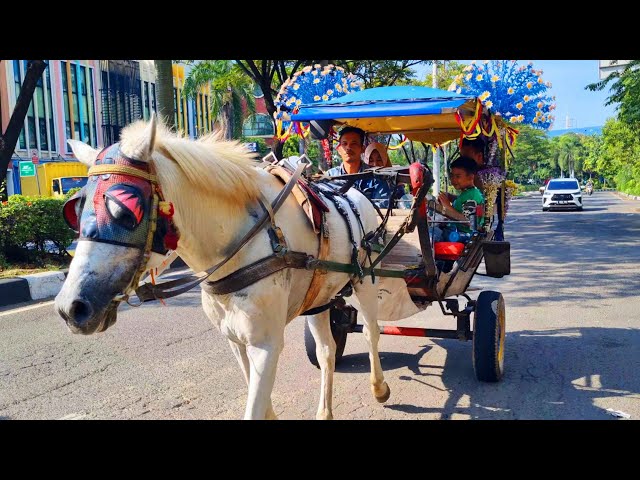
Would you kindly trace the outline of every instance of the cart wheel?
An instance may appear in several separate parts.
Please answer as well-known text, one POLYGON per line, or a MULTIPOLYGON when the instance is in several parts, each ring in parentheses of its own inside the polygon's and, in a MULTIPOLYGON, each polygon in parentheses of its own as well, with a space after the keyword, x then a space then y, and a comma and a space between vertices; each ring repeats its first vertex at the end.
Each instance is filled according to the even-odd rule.
MULTIPOLYGON (((338 365, 343 355, 346 344, 347 336, 349 332, 350 318, 350 309, 342 309, 330 308, 330 324, 331 330, 336 346, 335 363, 338 365)), ((307 320, 305 320, 304 335, 304 339, 307 356, 312 364, 320 368, 316 353, 316 343, 309 326, 307 320)))
POLYGON ((472 356, 474 370, 478 380, 488 382, 497 382, 502 378, 504 371, 505 314, 505 308, 504 299, 501 293, 494 291, 482 291, 478 297, 475 308, 472 356))

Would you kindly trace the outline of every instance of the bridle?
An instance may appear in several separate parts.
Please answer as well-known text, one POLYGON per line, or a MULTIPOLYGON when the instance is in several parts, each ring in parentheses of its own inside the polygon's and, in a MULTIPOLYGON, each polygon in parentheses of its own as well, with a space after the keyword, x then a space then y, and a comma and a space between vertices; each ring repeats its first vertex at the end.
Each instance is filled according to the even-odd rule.
POLYGON ((63 216, 68 225, 79 233, 79 240, 113 244, 141 250, 141 263, 131 281, 114 300, 129 302, 129 294, 135 290, 153 252, 164 254, 177 247, 178 234, 171 218, 173 214, 173 204, 166 202, 156 176, 152 171, 149 163, 133 159, 125 155, 117 143, 100 151, 94 165, 89 168, 87 185, 68 200, 63 207, 63 216), (86 218, 84 204, 88 197, 92 199, 102 194, 104 202, 92 202, 87 205, 88 213, 86 218), (82 218, 79 217, 78 206, 81 206, 82 218))

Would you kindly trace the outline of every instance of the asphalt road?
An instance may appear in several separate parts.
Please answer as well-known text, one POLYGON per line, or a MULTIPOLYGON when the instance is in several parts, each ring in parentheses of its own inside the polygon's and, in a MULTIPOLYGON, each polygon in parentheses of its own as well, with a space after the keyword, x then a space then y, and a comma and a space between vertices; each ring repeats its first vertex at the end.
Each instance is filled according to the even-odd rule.
MULTIPOLYGON (((586 198, 584 212, 541 212, 539 195, 514 201, 507 220, 506 236, 511 242, 512 275, 499 280, 476 276, 471 285, 503 292, 507 310, 505 375, 501 383, 489 384, 476 381, 471 362, 471 342, 411 337, 382 336, 380 346, 383 369, 392 393, 386 405, 378 404, 369 391, 368 356, 363 334, 349 334, 343 362, 337 367, 334 389, 334 417, 340 419, 617 419, 606 411, 610 408, 640 419, 640 274, 640 202, 620 198, 606 191, 586 198)), ((243 417, 246 391, 242 375, 225 338, 208 322, 200 306, 200 294, 198 290, 170 300, 167 307, 149 304, 139 308, 121 307, 117 324, 104 333, 86 337, 72 335, 54 311, 52 301, 0 312, 0 419, 238 419, 243 417)), ((320 375, 304 354, 303 319, 295 319, 286 330, 286 346, 280 360, 273 397, 274 409, 282 419, 314 419, 319 395, 320 375)), ((437 305, 398 324, 434 328, 455 328, 454 320, 442 316, 437 305)))

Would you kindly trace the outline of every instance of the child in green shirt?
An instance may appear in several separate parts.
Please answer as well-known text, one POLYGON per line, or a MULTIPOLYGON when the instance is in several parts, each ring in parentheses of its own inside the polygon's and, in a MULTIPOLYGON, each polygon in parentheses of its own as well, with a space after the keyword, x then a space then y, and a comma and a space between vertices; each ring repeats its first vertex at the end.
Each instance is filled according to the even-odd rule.
MULTIPOLYGON (((457 197, 451 196, 445 192, 441 192, 438 199, 441 205, 441 212, 448 217, 454 220, 468 220, 470 215, 476 215, 476 206, 485 204, 483 195, 479 189, 474 185, 475 175, 477 171, 477 163, 470 157, 461 156, 450 164, 450 178, 452 186, 461 192, 457 197)), ((470 233, 471 230, 469 226, 461 224, 452 224, 457 226, 458 232, 470 233)), ((476 229, 479 229, 484 223, 484 215, 479 215, 475 218, 477 222, 476 229)))

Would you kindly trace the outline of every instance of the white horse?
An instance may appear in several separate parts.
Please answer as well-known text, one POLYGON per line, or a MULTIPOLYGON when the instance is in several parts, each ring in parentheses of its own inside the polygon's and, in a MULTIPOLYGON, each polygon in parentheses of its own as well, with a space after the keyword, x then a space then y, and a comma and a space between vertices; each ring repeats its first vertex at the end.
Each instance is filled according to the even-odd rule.
MULTIPOLYGON (((225 258, 229 247, 251 228, 262 211, 257 199, 263 198, 271 202, 283 188, 281 181, 257 166, 246 149, 236 141, 222 141, 218 135, 212 135, 196 140, 178 137, 153 119, 149 122, 136 122, 123 130, 119 147, 124 156, 147 165, 155 175, 166 200, 172 202, 175 208, 173 219, 180 234, 177 252, 194 272, 203 271, 225 258)), ((276 419, 271 400, 279 356, 284 345, 284 329, 300 308, 312 278, 313 270, 286 268, 235 292, 222 295, 209 294, 202 290, 202 305, 207 316, 227 338, 244 374, 249 388, 244 419, 276 419)), ((86 212, 91 200, 87 199, 77 210, 82 235, 62 289, 56 298, 56 308, 73 333, 89 334, 105 330, 115 322, 118 302, 113 300, 130 285, 141 265, 142 252, 124 240, 105 242, 91 228, 86 212)), ((365 325, 364 332, 370 346, 371 390, 380 403, 388 399, 390 391, 384 379, 378 354, 377 289, 370 276, 351 282, 365 325)), ((322 376, 320 398, 316 419, 332 419, 332 389, 336 347, 330 328, 329 311, 308 317, 322 376)), ((318 256, 319 239, 296 200, 290 195, 275 216, 290 250, 318 256)), ((208 280, 217 280, 273 253, 267 229, 263 227, 257 235, 208 280)), ((345 221, 331 202, 326 202, 331 210, 326 216, 330 240, 329 260, 348 264, 351 260, 351 246, 345 221)), ((326 305, 351 278, 347 273, 328 272, 312 307, 326 305)), ((358 208, 366 233, 376 229, 377 221, 375 210, 359 191, 350 188, 347 195, 358 208)), ((100 152, 81 142, 69 140, 77 158, 91 168, 100 152)), ((353 213, 349 212, 357 246, 362 236, 353 213)), ((96 192, 109 175, 90 176, 96 192)), ((104 199, 96 195, 93 200, 94 208, 99 209, 104 199)), ((109 204, 110 215, 118 215, 119 211, 109 204)), ((123 175, 113 177, 127 184, 127 177, 123 175)), ((363 261, 365 253, 360 247, 358 260, 363 261)), ((133 228, 130 235, 141 234, 133 228)))

